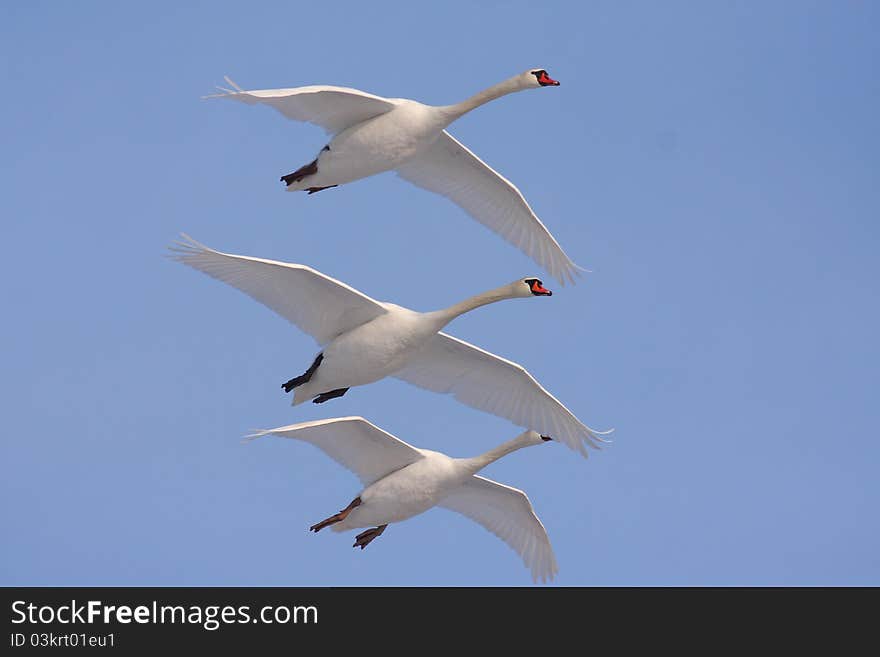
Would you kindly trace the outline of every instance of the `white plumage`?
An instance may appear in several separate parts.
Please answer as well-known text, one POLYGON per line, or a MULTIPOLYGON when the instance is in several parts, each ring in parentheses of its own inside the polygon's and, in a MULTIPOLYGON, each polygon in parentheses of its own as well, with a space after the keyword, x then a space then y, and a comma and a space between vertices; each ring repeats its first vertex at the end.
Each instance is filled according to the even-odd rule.
POLYGON ((543 69, 531 69, 491 87, 460 103, 446 106, 430 106, 409 99, 385 98, 354 89, 322 85, 283 89, 245 91, 226 78, 234 88, 212 97, 230 98, 249 104, 267 104, 291 119, 314 123, 334 136, 313 162, 284 177, 289 191, 318 191, 389 170, 396 170, 401 177, 418 186, 447 197, 488 228, 524 252, 560 282, 572 281, 581 269, 565 253, 514 185, 481 160, 446 131, 447 126, 462 115, 492 100, 513 92, 545 86, 559 86, 543 69))
POLYGON ((218 252, 185 237, 187 241, 172 248, 175 259, 245 292, 314 337, 323 348, 307 373, 288 383, 295 392, 293 403, 326 401, 326 394, 394 376, 413 384, 436 392, 452 394, 460 402, 554 437, 586 457, 586 445, 597 448, 603 434, 584 425, 521 366, 443 333, 441 329, 456 317, 477 307, 506 299, 552 295, 537 278, 524 278, 465 300, 446 309, 423 313, 375 300, 354 289, 315 270, 302 265, 218 252))
POLYGON ((273 435, 301 440, 313 444, 360 479, 365 487, 345 510, 311 527, 315 532, 329 525, 336 531, 376 526, 359 535, 354 546, 363 548, 384 531, 386 524, 403 521, 436 506, 444 507, 470 518, 503 540, 521 557, 536 581, 552 580, 558 568, 547 533, 524 492, 476 475, 486 465, 513 451, 550 440, 534 431, 528 431, 484 454, 470 458, 452 458, 438 452, 415 448, 360 417, 345 417, 306 422, 259 432, 248 438, 273 435))

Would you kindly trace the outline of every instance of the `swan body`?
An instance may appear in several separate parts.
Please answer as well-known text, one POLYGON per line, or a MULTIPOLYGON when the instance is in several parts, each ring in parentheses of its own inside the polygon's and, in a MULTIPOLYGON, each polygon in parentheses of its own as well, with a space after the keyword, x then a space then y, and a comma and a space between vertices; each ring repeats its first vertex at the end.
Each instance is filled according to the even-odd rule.
POLYGON ((469 458, 452 458, 439 452, 416 448, 400 440, 360 417, 344 417, 301 423, 255 433, 249 439, 271 435, 301 440, 313 444, 359 477, 364 487, 346 509, 311 527, 316 532, 328 526, 337 532, 366 527, 376 527, 358 535, 354 547, 364 548, 384 531, 388 524, 400 522, 438 506, 460 513, 482 525, 503 540, 520 555, 535 580, 545 581, 553 578, 558 568, 547 533, 524 492, 476 475, 488 464, 515 450, 543 443, 551 439, 530 430, 480 456, 469 458))
POLYGON ((531 69, 490 87, 460 103, 444 106, 434 106, 403 98, 385 98, 350 88, 321 85, 284 89, 245 91, 226 78, 235 89, 221 89, 222 93, 212 97, 230 98, 249 104, 267 104, 291 119, 315 123, 334 136, 313 161, 282 178, 288 191, 307 191, 311 193, 391 170, 416 185, 447 197, 484 225, 524 252, 563 283, 574 280, 580 269, 565 253, 514 185, 481 160, 445 130, 450 123, 481 105, 508 94, 528 89, 559 85, 542 69, 531 69))
POLYGON ((293 406, 309 400, 326 391, 369 384, 391 375, 398 370, 430 340, 446 323, 429 313, 419 313, 394 304, 382 303, 386 313, 339 336, 324 347, 322 363, 310 380, 294 390, 293 406))
POLYGON ((334 137, 317 156, 317 173, 286 186, 287 191, 301 191, 308 188, 339 185, 397 168, 437 140, 446 124, 444 117, 426 105, 406 99, 394 99, 395 107, 388 112, 346 129, 334 137))
POLYGON ((425 512, 434 506, 453 489, 461 485, 465 479, 473 474, 455 460, 439 452, 428 450, 420 450, 422 458, 414 463, 408 465, 367 486, 359 495, 363 503, 343 521, 333 527, 334 532, 402 521, 425 512))
POLYGON ((379 302, 341 282, 303 265, 218 252, 187 237, 171 249, 175 259, 241 290, 314 337, 322 348, 305 374, 282 384, 286 392, 294 391, 294 406, 310 399, 317 404, 341 396, 351 387, 365 385, 391 375, 423 388, 453 395, 462 403, 508 419, 517 424, 552 436, 586 456, 586 444, 598 449, 602 433, 585 426, 522 367, 444 333, 442 329, 456 317, 475 308, 506 299, 553 295, 537 278, 525 278, 472 297, 450 307, 432 312, 418 312, 390 303, 379 302))

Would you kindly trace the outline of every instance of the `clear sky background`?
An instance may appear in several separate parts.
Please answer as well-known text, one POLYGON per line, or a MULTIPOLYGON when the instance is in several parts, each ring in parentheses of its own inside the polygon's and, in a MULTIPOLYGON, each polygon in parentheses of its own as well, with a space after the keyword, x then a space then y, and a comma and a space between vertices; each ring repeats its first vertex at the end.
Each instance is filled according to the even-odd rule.
POLYGON ((162 257, 181 230, 220 250, 308 264, 377 298, 428 311, 527 274, 540 274, 555 296, 496 304, 454 321, 449 332, 523 364, 588 425, 616 428, 614 444, 584 460, 560 444, 529 448, 495 463, 483 474, 527 491, 554 544, 561 585, 731 585, 880 584, 878 345, 880 8, 873 2, 444 3, 213 3, 5 2, 0 12, 3 349, 0 512, 3 585, 529 585, 531 576, 514 553, 480 526, 442 509, 393 526, 364 552, 351 549, 352 534, 309 534, 308 526, 345 506, 360 489, 356 478, 309 445, 278 439, 239 443, 249 430, 332 416, 362 415, 410 443, 460 456, 477 454, 521 432, 517 426, 392 379, 354 390, 340 400, 292 409, 279 384, 306 369, 318 349, 311 339, 241 293, 162 257), (284 193, 278 177, 309 161, 327 140, 321 130, 260 107, 199 99, 227 74, 246 89, 333 84, 436 104, 452 103, 529 67, 546 67, 562 86, 514 94, 483 107, 453 125, 451 132, 517 185, 574 260, 594 272, 565 288, 449 202, 387 174, 312 196, 284 193))

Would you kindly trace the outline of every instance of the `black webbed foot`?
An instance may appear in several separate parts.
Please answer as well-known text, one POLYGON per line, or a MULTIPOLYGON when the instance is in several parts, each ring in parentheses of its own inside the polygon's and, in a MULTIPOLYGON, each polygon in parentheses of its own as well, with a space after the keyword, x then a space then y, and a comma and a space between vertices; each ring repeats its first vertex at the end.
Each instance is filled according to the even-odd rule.
POLYGON ((319 353, 312 364, 304 374, 291 379, 282 385, 282 387, 287 394, 295 388, 308 382, 312 377, 323 359, 323 354, 319 353))
POLYGON ((335 390, 323 393, 319 395, 311 401, 316 404, 320 404, 335 398, 343 396, 350 388, 341 388, 335 390))

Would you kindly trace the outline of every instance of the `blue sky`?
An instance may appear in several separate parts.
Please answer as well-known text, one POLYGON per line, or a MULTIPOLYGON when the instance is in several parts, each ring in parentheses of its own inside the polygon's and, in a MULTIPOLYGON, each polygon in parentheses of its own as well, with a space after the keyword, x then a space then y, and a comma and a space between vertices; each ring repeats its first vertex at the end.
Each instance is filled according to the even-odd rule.
POLYGON ((199 99, 227 74, 247 89, 334 84, 437 104, 452 103, 528 67, 545 67, 563 86, 509 96, 479 109, 454 125, 451 132, 517 185, 574 260, 594 271, 566 289, 544 277, 554 297, 495 304, 455 321, 449 332, 523 364, 588 425, 616 428, 615 443, 585 461, 558 443, 524 450, 490 466, 484 474, 527 491, 550 534, 560 566, 557 585, 880 584, 877 373, 880 326, 875 265, 878 240, 880 117, 880 9, 872 2, 674 3, 449 3, 414 9, 410 3, 335 3, 331 12, 295 3, 6 3, 0 11, 2 163, 4 323, 2 482, 2 585, 528 585, 532 581, 516 555, 481 527, 441 509, 394 526, 363 552, 351 549, 352 536, 307 532, 308 526, 341 508, 360 490, 356 479, 311 446, 278 439, 239 444, 248 430, 357 413, 416 445, 463 456, 481 452, 521 431, 517 426, 390 379, 324 405, 291 408, 278 384, 306 368, 317 350, 312 340, 239 292, 162 257, 181 230, 217 249, 308 264, 377 298, 428 311, 540 269, 450 203, 387 174, 314 196, 284 194, 277 178, 309 160, 326 141, 321 131, 259 107, 199 99))

